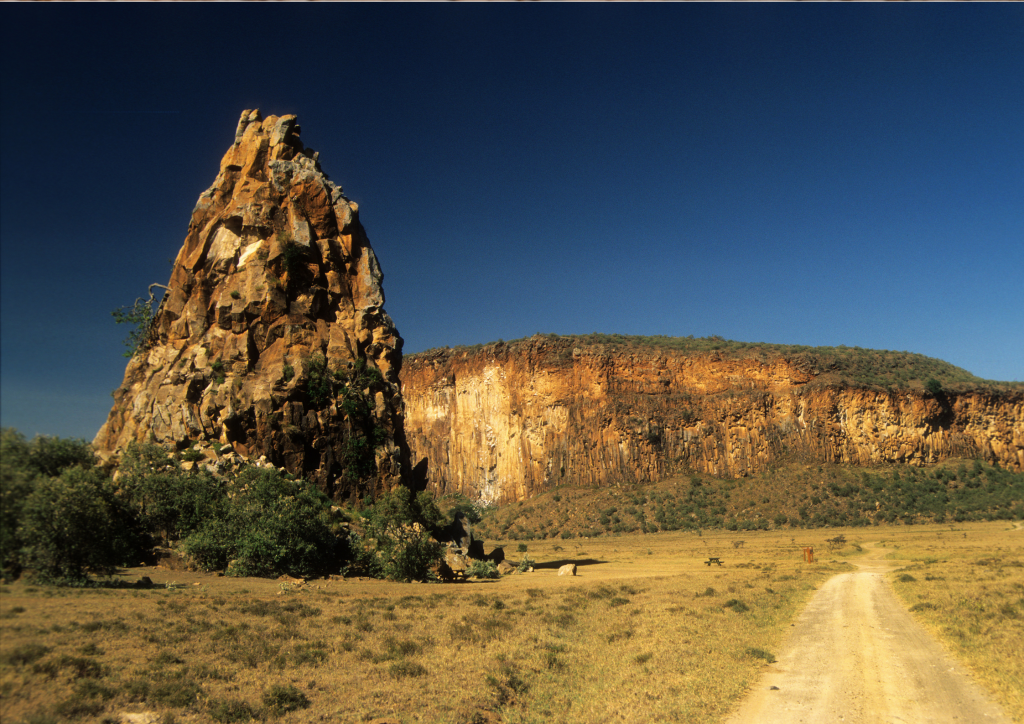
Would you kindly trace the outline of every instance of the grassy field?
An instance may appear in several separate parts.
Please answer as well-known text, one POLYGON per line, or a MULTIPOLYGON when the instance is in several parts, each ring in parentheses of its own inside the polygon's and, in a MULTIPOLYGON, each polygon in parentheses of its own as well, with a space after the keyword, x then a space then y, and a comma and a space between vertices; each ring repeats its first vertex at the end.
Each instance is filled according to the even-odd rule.
POLYGON ((943 642, 955 657, 969 666, 977 679, 997 698, 1016 721, 1024 722, 1024 631, 1024 525, 1017 523, 960 524, 953 529, 930 525, 926 529, 895 528, 879 539, 892 550, 888 557, 907 565, 891 576, 895 590, 917 619, 943 642))
POLYGON ((500 541, 512 559, 526 554, 535 562, 535 571, 498 580, 450 584, 398 584, 367 580, 308 581, 305 585, 146 568, 124 571, 116 581, 125 587, 148 575, 154 588, 55 589, 20 582, 0 587, 0 720, 6 722, 115 721, 124 713, 154 713, 153 721, 288 721, 497 722, 714 721, 722 718, 777 652, 790 621, 822 580, 846 569, 860 542, 881 541, 907 569, 893 574, 899 592, 1020 720, 1022 671, 1006 664, 1023 648, 1024 532, 998 522, 827 530, 634 534, 586 540, 530 541, 524 554, 515 540, 500 541), (844 532, 850 544, 830 554, 824 540, 844 532), (578 577, 558 577, 557 568, 566 561, 578 564, 578 577), (820 562, 802 563, 801 547, 814 545, 820 562), (723 567, 704 565, 710 555, 723 558, 723 567))

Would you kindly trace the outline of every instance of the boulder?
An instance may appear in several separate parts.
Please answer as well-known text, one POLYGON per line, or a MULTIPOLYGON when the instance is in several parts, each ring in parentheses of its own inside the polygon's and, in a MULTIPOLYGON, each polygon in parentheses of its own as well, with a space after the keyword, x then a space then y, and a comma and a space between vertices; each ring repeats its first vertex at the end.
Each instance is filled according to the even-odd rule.
POLYGON ((497 564, 497 568, 498 572, 502 575, 507 575, 515 573, 517 570, 516 566, 514 566, 507 561, 504 560, 497 564))
POLYGON ((571 563, 563 565, 559 568, 558 572, 558 576, 576 576, 577 572, 577 568, 576 564, 571 563))
POLYGON ((450 548, 446 550, 444 563, 450 568, 454 575, 464 577, 469 565, 469 561, 468 557, 457 549, 450 548))

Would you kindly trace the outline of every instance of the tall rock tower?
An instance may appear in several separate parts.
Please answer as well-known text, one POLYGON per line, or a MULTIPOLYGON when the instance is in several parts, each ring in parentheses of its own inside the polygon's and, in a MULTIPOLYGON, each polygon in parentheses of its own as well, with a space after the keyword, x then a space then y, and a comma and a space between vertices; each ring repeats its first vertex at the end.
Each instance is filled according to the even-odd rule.
POLYGON ((295 115, 262 118, 259 110, 244 111, 213 186, 200 195, 163 299, 152 322, 147 345, 130 360, 110 414, 93 443, 100 458, 113 459, 134 440, 184 447, 196 441, 217 442, 252 460, 265 455, 270 462, 313 481, 335 499, 359 497, 398 485, 408 467, 399 378, 403 342, 383 305, 382 274, 353 203, 321 170, 317 153, 303 146, 295 115))

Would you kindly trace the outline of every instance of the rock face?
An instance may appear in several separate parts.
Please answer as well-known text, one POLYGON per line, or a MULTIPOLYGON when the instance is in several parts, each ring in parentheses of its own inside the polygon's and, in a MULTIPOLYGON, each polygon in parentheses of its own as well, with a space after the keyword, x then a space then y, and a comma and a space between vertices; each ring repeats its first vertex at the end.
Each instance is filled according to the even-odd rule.
POLYGON ((303 145, 295 116, 262 118, 258 110, 244 111, 214 184, 200 196, 164 296, 151 326, 148 347, 130 360, 109 417, 93 443, 101 458, 113 458, 135 440, 183 447, 196 440, 229 444, 242 457, 260 457, 314 482, 337 499, 363 495, 396 485, 403 477, 407 460, 398 375, 402 358, 402 340, 384 308, 381 269, 358 218, 357 208, 321 170, 317 154, 303 145))
POLYGON ((826 384, 798 358, 729 358, 716 353, 692 354, 650 347, 623 350, 539 336, 509 345, 499 343, 475 351, 445 350, 406 356, 402 376, 408 438, 416 471, 438 494, 459 492, 471 498, 503 503, 523 500, 554 485, 603 486, 627 481, 652 482, 689 469, 726 477, 745 476, 786 460, 864 464, 896 463, 925 464, 953 457, 982 457, 1014 470, 1024 470, 1024 390, 950 392, 934 395, 906 390, 889 391, 826 384))

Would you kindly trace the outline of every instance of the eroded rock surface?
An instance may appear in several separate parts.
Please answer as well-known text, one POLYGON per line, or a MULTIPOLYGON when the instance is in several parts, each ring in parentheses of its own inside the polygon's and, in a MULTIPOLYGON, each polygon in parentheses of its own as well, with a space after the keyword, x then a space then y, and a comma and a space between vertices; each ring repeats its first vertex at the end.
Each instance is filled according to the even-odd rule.
POLYGON ((788 460, 866 465, 889 463, 928 464, 955 457, 980 457, 1014 470, 1024 470, 1024 390, 950 392, 934 395, 918 391, 869 389, 822 382, 803 360, 783 357, 732 358, 716 353, 691 354, 662 348, 613 348, 539 336, 511 344, 492 344, 477 350, 439 350, 406 357, 402 374, 407 433, 415 469, 437 493, 462 493, 472 499, 503 503, 524 500, 555 485, 598 487, 623 482, 652 482, 689 469, 726 477, 744 476, 788 460))
POLYGON ((380 266, 358 218, 357 206, 321 170, 318 154, 303 145, 295 115, 263 118, 258 110, 244 111, 213 186, 201 194, 151 330, 150 347, 130 360, 108 419, 93 443, 102 458, 113 459, 133 441, 151 441, 181 448, 196 440, 230 444, 237 455, 254 459, 264 455, 271 463, 312 480, 334 498, 360 496, 395 485, 404 475, 405 448, 398 377, 402 358, 402 340, 385 309, 380 266))

